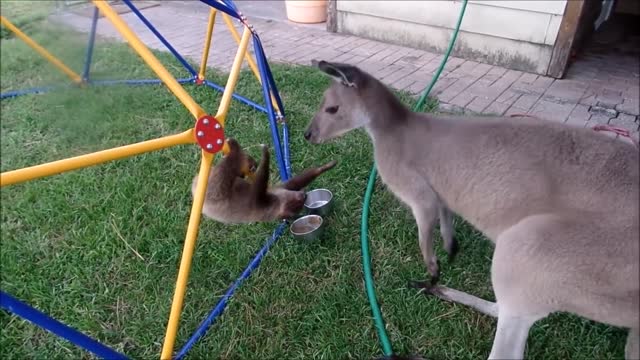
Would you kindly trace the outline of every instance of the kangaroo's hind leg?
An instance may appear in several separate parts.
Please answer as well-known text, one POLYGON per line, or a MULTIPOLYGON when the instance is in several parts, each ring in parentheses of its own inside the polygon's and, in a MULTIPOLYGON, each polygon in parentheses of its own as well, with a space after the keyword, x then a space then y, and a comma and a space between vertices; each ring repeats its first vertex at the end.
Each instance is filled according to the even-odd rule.
POLYGON ((573 291, 566 285, 582 281, 580 272, 572 271, 562 255, 558 255, 558 235, 566 242, 572 237, 572 229, 581 227, 569 217, 561 214, 542 214, 528 217, 506 230, 497 238, 492 263, 491 275, 493 288, 498 306, 498 325, 489 359, 523 359, 529 331, 534 323, 553 312, 561 310, 562 306, 571 302, 573 291))
POLYGON ((435 296, 442 300, 467 306, 486 315, 496 318, 498 317, 498 307, 497 303, 485 300, 462 291, 439 285, 434 286, 428 286, 424 288, 426 294, 435 296))
POLYGON ((558 271, 544 266, 544 262, 548 255, 545 250, 547 234, 556 234, 558 231, 550 231, 545 219, 532 218, 524 220, 504 232, 498 237, 492 263, 492 283, 496 298, 494 303, 460 291, 440 286, 427 287, 426 292, 444 300, 454 302, 471 307, 487 315, 499 318, 493 344, 489 359, 523 359, 530 328, 536 321, 545 317, 554 310, 549 304, 550 294, 549 286, 553 286, 553 273, 558 271))
POLYGON ((484 300, 464 292, 442 286, 434 286, 426 288, 427 293, 434 295, 444 300, 461 304, 472 308, 486 315, 498 318, 498 323, 493 345, 489 359, 521 359, 523 358, 529 331, 532 325, 538 320, 547 315, 543 312, 529 312, 527 308, 522 308, 517 306, 513 307, 512 304, 500 304, 484 300))

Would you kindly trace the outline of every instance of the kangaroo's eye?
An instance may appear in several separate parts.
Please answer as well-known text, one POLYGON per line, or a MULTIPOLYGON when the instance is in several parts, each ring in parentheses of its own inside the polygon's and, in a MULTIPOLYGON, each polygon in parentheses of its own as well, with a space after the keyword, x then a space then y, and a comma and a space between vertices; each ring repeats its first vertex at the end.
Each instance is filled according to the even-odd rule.
POLYGON ((340 106, 333 106, 331 107, 327 107, 325 111, 330 114, 334 114, 338 111, 339 107, 340 106))

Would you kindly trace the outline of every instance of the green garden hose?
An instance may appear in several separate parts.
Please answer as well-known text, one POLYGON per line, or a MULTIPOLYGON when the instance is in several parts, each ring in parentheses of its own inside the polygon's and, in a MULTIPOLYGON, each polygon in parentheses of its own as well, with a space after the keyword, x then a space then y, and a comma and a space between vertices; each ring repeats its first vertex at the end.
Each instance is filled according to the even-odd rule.
MULTIPOLYGON (((366 290, 373 316, 379 339, 384 355, 388 357, 392 356, 393 352, 391 344, 385 329, 384 321, 376 299, 374 284, 371 268, 371 261, 369 252, 368 229, 368 217, 371 200, 377 175, 377 171, 374 163, 371 170, 364 198, 361 222, 361 247, 363 267, 366 290)), ((424 104, 428 95, 437 81, 446 63, 455 43, 466 8, 467 0, 463 0, 461 9, 454 32, 450 41, 446 52, 439 67, 433 77, 429 85, 425 90, 415 106, 413 111, 419 111, 424 104)))

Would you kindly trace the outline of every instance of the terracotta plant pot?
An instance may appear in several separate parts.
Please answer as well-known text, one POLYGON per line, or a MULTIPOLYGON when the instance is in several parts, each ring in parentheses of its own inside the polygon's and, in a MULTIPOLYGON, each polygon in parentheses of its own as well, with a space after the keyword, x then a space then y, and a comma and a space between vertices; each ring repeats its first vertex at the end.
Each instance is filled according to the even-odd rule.
POLYGON ((321 23, 326 21, 327 17, 327 0, 285 0, 286 10, 288 19, 294 22, 303 23, 321 23))

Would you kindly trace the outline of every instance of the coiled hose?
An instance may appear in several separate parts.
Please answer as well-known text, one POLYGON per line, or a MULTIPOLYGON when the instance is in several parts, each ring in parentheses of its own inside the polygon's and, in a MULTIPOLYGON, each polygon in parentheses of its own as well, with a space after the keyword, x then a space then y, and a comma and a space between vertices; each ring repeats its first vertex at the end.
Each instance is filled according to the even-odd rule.
MULTIPOLYGON (((373 316, 383 354, 387 357, 393 356, 393 351, 391 343, 386 332, 384 321, 378 304, 376 299, 374 283, 371 268, 371 260, 369 251, 368 230, 368 218, 370 205, 376 179, 377 175, 377 170, 374 163, 371 170, 364 198, 361 222, 361 247, 363 267, 366 290, 373 316)), ((466 8, 467 0, 463 0, 461 9, 454 32, 450 41, 448 47, 439 67, 433 77, 429 85, 425 90, 415 106, 413 111, 420 111, 425 102, 428 95, 437 81, 448 59, 456 40, 466 8)))

